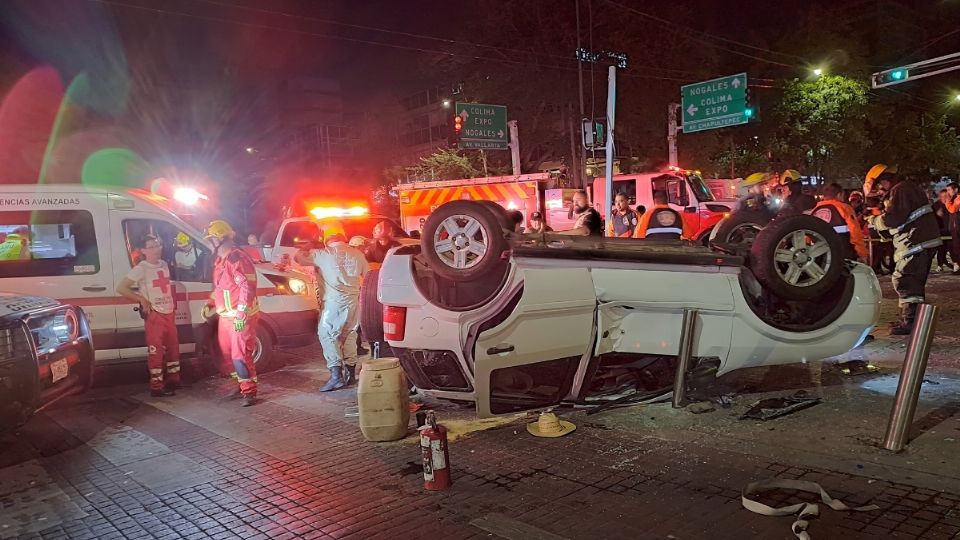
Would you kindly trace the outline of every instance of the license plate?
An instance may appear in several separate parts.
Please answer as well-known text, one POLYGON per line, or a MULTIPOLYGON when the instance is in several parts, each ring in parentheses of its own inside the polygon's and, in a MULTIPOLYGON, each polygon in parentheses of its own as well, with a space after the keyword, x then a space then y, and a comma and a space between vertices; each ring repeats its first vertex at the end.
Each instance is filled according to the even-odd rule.
POLYGON ((67 359, 61 359, 56 361, 51 364, 52 382, 54 383, 68 376, 69 364, 67 359))

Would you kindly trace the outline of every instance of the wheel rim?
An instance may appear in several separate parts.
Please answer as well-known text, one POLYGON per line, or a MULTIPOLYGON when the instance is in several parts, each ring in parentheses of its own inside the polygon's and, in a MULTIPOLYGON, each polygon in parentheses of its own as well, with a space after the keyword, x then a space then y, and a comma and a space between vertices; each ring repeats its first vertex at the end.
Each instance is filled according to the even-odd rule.
POLYGON ((752 243, 755 239, 761 228, 758 224, 752 223, 743 223, 734 227, 730 232, 728 236, 728 243, 752 243))
POLYGON ((488 233, 476 218, 465 215, 454 215, 444 219, 434 233, 433 237, 434 251, 443 263, 449 267, 461 270, 473 268, 483 260, 489 246, 489 240, 488 233))
POLYGON ((832 264, 832 256, 829 244, 826 238, 817 232, 805 229, 801 229, 784 236, 777 245, 774 255, 774 266, 778 275, 784 282, 797 287, 810 287, 820 282, 828 273, 832 264))

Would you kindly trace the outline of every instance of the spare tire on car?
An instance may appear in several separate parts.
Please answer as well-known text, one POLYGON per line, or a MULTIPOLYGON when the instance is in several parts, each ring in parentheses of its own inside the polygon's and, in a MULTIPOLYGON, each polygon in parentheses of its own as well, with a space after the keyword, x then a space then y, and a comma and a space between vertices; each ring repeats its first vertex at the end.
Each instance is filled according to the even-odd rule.
POLYGON ((505 235, 502 218, 495 211, 476 201, 459 200, 446 203, 437 208, 427 219, 424 225, 422 240, 422 256, 437 275, 452 281, 468 281, 482 278, 487 279, 501 274, 507 263, 501 256, 510 247, 505 235))
POLYGON ((360 313, 360 327, 362 336, 369 344, 381 343, 381 348, 385 343, 383 321, 383 307, 378 298, 379 269, 372 269, 364 276, 364 280, 361 286, 359 307, 360 313))
POLYGON ((844 272, 843 250, 843 240, 825 221, 810 215, 794 215, 775 219, 768 223, 757 235, 751 247, 750 258, 751 269, 759 281, 768 291, 785 300, 814 300, 829 292, 839 280, 844 272))

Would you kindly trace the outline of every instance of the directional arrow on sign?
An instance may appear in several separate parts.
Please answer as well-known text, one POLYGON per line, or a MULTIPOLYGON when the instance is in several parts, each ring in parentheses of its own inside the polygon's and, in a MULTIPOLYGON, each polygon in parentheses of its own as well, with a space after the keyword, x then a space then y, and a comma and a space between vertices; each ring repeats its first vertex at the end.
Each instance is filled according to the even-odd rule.
POLYGON ((731 83, 732 86, 736 89, 738 89, 741 85, 743 83, 741 83, 739 78, 735 78, 731 83))
POLYGON ((468 112, 464 109, 465 110, 461 111, 460 115, 465 122, 469 117, 470 116, 468 112))
POLYGON ((504 138, 504 132, 501 130, 499 130, 498 133, 498 137, 502 138, 503 136, 504 138))
POLYGON ((692 103, 687 109, 686 111, 689 115, 694 116, 699 109, 694 105, 692 103))

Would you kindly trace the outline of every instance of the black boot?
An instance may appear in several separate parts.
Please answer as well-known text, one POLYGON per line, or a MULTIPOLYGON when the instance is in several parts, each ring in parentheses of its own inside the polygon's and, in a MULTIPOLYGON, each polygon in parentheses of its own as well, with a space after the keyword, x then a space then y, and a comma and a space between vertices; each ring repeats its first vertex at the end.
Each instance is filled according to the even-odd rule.
POLYGON ((904 305, 901 309, 901 322, 890 330, 890 335, 909 335, 912 333, 918 308, 918 304, 914 303, 910 303, 904 305))
POLYGON ((328 392, 344 388, 346 384, 343 379, 341 367, 330 368, 330 378, 324 386, 318 391, 323 392, 328 392))
POLYGON ((355 369, 356 365, 344 365, 343 370, 343 378, 344 386, 348 386, 352 384, 356 380, 355 369))
POLYGON ((248 394, 243 396, 243 400, 242 407, 248 407, 256 404, 258 401, 255 394, 248 394))

